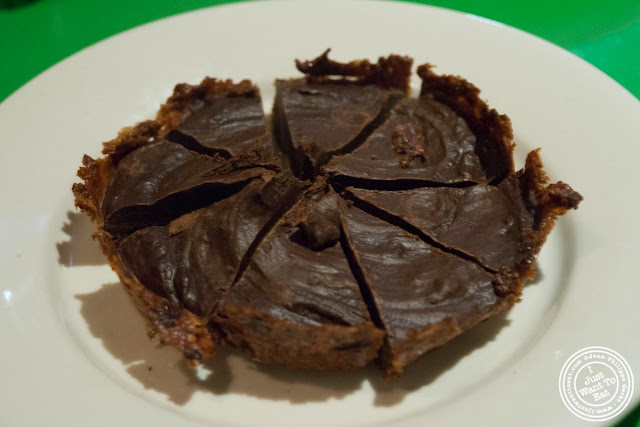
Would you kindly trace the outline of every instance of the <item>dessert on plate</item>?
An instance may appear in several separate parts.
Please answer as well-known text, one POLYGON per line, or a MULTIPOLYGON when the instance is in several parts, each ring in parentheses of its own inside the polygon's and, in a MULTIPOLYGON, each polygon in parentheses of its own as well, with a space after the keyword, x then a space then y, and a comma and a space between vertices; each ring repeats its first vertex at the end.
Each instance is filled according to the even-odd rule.
POLYGON ((328 58, 328 51, 312 61, 295 61, 303 77, 278 80, 270 127, 263 111, 259 90, 253 83, 206 78, 198 85, 178 84, 155 118, 121 130, 116 139, 105 143, 101 159, 85 156, 73 189, 76 205, 98 225, 95 236, 108 261, 148 323, 150 334, 179 349, 193 366, 213 355, 218 345, 236 346, 258 361, 319 370, 356 369, 377 359, 387 377, 399 375, 410 362, 491 316, 508 309, 520 299, 523 283, 535 274, 535 260, 558 216, 579 205, 582 197, 563 182, 550 184, 537 149, 528 154, 524 169, 514 171, 511 121, 486 105, 475 86, 457 76, 437 75, 428 63, 417 68, 423 83, 418 97, 410 97, 411 58, 394 54, 372 63, 364 59, 341 64, 328 58))

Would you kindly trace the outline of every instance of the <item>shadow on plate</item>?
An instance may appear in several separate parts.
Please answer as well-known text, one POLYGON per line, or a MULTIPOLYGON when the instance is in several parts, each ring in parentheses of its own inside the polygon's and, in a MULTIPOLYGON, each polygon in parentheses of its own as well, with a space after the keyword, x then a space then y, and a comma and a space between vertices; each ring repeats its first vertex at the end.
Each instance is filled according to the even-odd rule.
POLYGON ((166 395, 169 400, 178 405, 185 405, 196 392, 216 394, 238 394, 273 400, 288 401, 295 404, 345 398, 369 383, 375 392, 374 406, 392 406, 403 401, 406 395, 434 381, 441 375, 455 366, 457 362, 477 349, 494 340, 500 330, 510 323, 505 314, 493 317, 453 340, 445 346, 422 357, 407 368, 405 374, 393 381, 383 379, 380 370, 373 366, 350 372, 316 372, 300 371, 277 365, 256 364, 235 349, 219 348, 215 356, 196 369, 192 369, 187 366, 181 354, 172 348, 158 345, 148 339, 143 320, 119 283, 103 285, 98 291, 77 296, 81 303, 81 312, 94 336, 102 341, 105 348, 125 365, 127 372, 146 388, 166 395))
POLYGON ((92 234, 96 231, 96 227, 86 215, 79 212, 67 211, 67 220, 62 227, 62 231, 69 236, 69 240, 57 243, 58 259, 59 264, 70 267, 73 266, 82 266, 105 265, 106 260, 99 248, 98 243, 91 238, 92 234))

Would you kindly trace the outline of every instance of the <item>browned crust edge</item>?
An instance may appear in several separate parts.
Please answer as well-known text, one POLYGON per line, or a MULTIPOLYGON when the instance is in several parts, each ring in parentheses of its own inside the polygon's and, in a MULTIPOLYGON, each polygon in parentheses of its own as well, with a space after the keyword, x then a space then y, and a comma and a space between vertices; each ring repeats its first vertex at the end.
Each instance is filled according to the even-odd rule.
POLYGON ((163 138, 169 131, 178 125, 195 109, 202 105, 203 102, 223 93, 227 96, 241 96, 254 97, 259 95, 259 89, 255 85, 248 80, 243 80, 238 83, 233 83, 231 79, 221 80, 209 77, 205 77, 199 85, 192 85, 185 83, 176 84, 173 93, 161 107, 158 112, 155 120, 160 126, 158 135, 163 138))
POLYGON ((383 341, 384 332, 376 328, 372 322, 365 322, 355 326, 327 325, 318 326, 310 325, 298 325, 274 318, 267 314, 245 307, 228 306, 216 316, 213 321, 222 341, 235 347, 243 349, 256 361, 270 363, 277 363, 301 369, 318 370, 344 370, 363 367, 376 357, 383 341))
POLYGON ((122 129, 115 139, 104 143, 104 151, 105 157, 95 160, 85 154, 78 175, 84 182, 73 184, 72 190, 75 198, 75 206, 90 217, 96 224, 98 229, 92 237, 99 242, 102 251, 111 267, 119 277, 125 289, 131 296, 137 308, 146 319, 149 337, 157 336, 162 342, 180 349, 191 364, 197 364, 214 353, 215 348, 213 340, 206 324, 193 314, 172 304, 167 300, 148 290, 125 269, 118 255, 113 237, 103 229, 103 219, 101 213, 101 204, 112 175, 119 160, 129 152, 147 143, 155 138, 160 127, 156 121, 144 121, 135 126, 122 129))
POLYGON ((550 184, 548 176, 544 170, 539 148, 530 152, 527 156, 524 169, 520 170, 516 175, 519 181, 522 198, 526 207, 534 216, 534 227, 527 237, 527 243, 532 248, 530 257, 521 264, 519 274, 525 279, 532 278, 535 274, 535 259, 555 225, 558 218, 571 209, 577 209, 583 197, 567 184, 561 181, 550 184))
POLYGON ((451 108, 464 119, 477 138, 476 151, 490 179, 494 182, 499 182, 508 176, 514 174, 513 151, 514 147, 512 126, 508 116, 499 114, 495 109, 491 109, 480 97, 480 90, 462 77, 450 75, 438 75, 431 70, 435 67, 429 63, 418 66, 417 72, 422 80, 420 97, 431 98, 443 103, 451 108))
POLYGON ((192 366, 200 363, 205 359, 214 354, 215 348, 214 342, 206 324, 199 318, 185 309, 170 303, 165 299, 148 290, 125 269, 117 252, 115 244, 110 235, 103 231, 99 231, 94 234, 111 267, 118 275, 127 292, 131 295, 135 305, 147 320, 149 338, 158 336, 161 341, 179 349, 192 366))
POLYGON ((295 63, 299 71, 307 75, 308 80, 314 82, 325 81, 333 77, 347 77, 349 81, 364 84, 373 84, 385 88, 394 88, 408 93, 410 89, 410 80, 413 61, 411 57, 392 54, 386 57, 380 57, 377 63, 372 63, 365 59, 351 61, 347 63, 336 62, 328 58, 329 48, 324 53, 312 60, 303 61, 296 59, 295 63))

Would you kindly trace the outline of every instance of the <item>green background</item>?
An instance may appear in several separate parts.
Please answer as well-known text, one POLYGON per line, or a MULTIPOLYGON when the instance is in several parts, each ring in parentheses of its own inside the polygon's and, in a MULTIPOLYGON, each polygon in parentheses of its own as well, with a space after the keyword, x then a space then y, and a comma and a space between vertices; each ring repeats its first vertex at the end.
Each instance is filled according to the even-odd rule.
MULTIPOLYGON (((17 7, 11 5, 26 0, 0 0, 0 100, 4 99, 14 91, 43 70, 81 49, 116 33, 150 21, 185 11, 235 1, 205 0, 94 0, 40 0, 17 7)), ((478 15, 511 25, 542 37, 578 55, 608 74, 640 99, 640 0, 549 0, 529 1, 497 0, 489 1, 467 0, 428 0, 416 2, 436 5, 478 15)))
MULTIPOLYGON (((0 102, 32 78, 52 65, 83 48, 126 29, 164 17, 193 9, 238 1, 202 0, 49 0, 31 1, 25 4, 25 0, 0 0, 0 102)), ((474 14, 511 25, 544 38, 574 53, 602 70, 640 99, 640 0, 524 0, 520 1, 506 0, 428 0, 414 2, 439 6, 474 14)), ((640 426, 640 405, 617 426, 640 426)))

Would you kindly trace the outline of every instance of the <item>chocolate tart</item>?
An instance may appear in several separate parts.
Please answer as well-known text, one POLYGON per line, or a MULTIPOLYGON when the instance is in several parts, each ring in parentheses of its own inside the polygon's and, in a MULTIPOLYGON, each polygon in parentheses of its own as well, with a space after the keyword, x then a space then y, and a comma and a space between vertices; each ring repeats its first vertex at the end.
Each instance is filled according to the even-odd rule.
POLYGON ((559 216, 578 206, 582 198, 565 183, 550 184, 537 150, 529 154, 524 169, 515 173, 512 153, 514 145, 510 121, 480 99, 478 89, 460 77, 436 75, 428 63, 417 68, 423 84, 418 98, 408 97, 412 58, 392 54, 373 63, 363 60, 341 63, 328 59, 328 51, 312 61, 295 61, 304 78, 277 80, 272 120, 273 134, 268 130, 258 89, 251 83, 207 78, 198 85, 179 84, 155 118, 121 130, 117 138, 104 144, 103 158, 84 157, 78 176, 84 181, 73 185, 76 206, 91 217, 98 227, 94 237, 148 324, 150 334, 179 349, 193 366, 213 355, 218 344, 240 348, 257 361, 315 370, 343 370, 361 367, 377 358, 387 377, 398 376, 411 361, 519 301, 524 281, 534 276, 536 257, 559 216))

